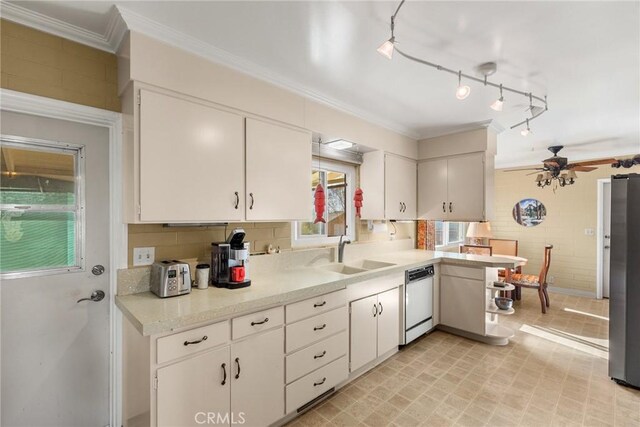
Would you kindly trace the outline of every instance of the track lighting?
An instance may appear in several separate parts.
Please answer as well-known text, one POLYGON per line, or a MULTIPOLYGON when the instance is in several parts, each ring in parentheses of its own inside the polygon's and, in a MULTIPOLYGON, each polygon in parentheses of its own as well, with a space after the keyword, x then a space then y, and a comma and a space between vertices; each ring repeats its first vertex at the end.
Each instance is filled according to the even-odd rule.
POLYGON ((391 36, 388 40, 378 47, 377 52, 389 59, 392 59, 393 54, 394 50, 395 37, 391 36))
POLYGON ((471 90, 469 86, 461 84, 461 79, 462 73, 460 70, 458 73, 459 81, 458 88, 457 86, 456 93, 456 98, 460 100, 462 100, 466 99, 469 95, 471 90))
POLYGON ((537 118, 548 110, 548 106, 547 97, 536 96, 529 92, 522 91, 517 89, 488 81, 487 77, 493 75, 496 70, 496 64, 492 62, 481 64, 476 69, 482 74, 484 74, 484 78, 479 78, 473 75, 463 73, 436 63, 408 54, 403 51, 396 46, 396 41, 394 32, 396 19, 399 12, 406 0, 401 0, 390 20, 391 37, 376 49, 379 53, 391 60, 394 53, 414 62, 448 73, 458 75, 458 86, 456 90, 456 98, 460 100, 466 99, 469 95, 471 91, 470 87, 466 85, 462 85, 461 78, 465 76, 465 79, 500 89, 500 97, 489 106, 496 111, 502 111, 504 102, 503 90, 514 94, 528 98, 530 106, 528 110, 531 114, 531 117, 514 124, 509 128, 514 129, 526 124, 526 129, 521 130, 521 135, 526 136, 531 132, 529 126, 529 121, 537 118), (540 106, 532 106, 533 99, 543 104, 540 106))
POLYGON ((526 129, 522 129, 521 131, 521 135, 524 137, 528 136, 531 132, 529 125, 529 119, 526 119, 526 129))
POLYGON ((503 108, 504 100, 502 92, 502 84, 500 84, 500 96, 490 107, 492 110, 500 112, 503 108))

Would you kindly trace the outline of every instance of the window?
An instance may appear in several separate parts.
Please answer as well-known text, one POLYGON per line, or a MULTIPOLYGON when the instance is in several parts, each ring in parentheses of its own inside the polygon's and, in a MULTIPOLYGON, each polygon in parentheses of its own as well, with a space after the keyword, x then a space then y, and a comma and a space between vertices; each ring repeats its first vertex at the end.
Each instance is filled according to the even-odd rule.
POLYGON ((310 221, 299 221, 292 223, 293 245, 298 246, 306 246, 336 243, 341 235, 347 235, 351 240, 355 239, 354 225, 355 221, 353 203, 353 192, 355 188, 355 167, 340 163, 321 160, 319 169, 317 162, 314 158, 314 167, 311 172, 311 183, 309 205, 309 215, 310 221), (313 223, 316 217, 315 206, 315 189, 320 182, 325 192, 325 208, 323 217, 326 222, 313 223))
POLYGON ((55 143, 25 140, 3 136, 0 160, 0 272, 3 278, 31 276, 57 272, 77 270, 83 267, 82 239, 84 224, 84 208, 82 186, 83 160, 82 147, 72 147, 66 144, 62 147, 55 143))
POLYGON ((462 244, 464 243, 466 231, 466 223, 462 222, 453 222, 435 221, 435 232, 436 248, 442 248, 453 245, 462 244))

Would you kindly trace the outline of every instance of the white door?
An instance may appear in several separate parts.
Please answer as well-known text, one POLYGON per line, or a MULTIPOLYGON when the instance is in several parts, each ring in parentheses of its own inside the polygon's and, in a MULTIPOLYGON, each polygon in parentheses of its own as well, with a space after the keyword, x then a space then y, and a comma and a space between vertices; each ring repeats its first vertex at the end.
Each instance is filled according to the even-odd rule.
POLYGON ((207 424, 209 414, 214 414, 216 425, 230 425, 231 421, 230 404, 230 395, 231 373, 229 356, 230 351, 228 346, 220 349, 211 351, 205 353, 157 370, 157 427, 181 427, 196 426, 207 424))
POLYGON ((448 183, 447 187, 448 199, 447 206, 448 220, 455 221, 462 221, 483 218, 484 206, 484 166, 482 153, 476 153, 455 157, 448 159, 448 183))
POLYGON ((378 311, 377 298, 377 294, 369 297, 351 302, 350 334, 350 371, 354 371, 376 358, 377 352, 377 315, 378 311))
POLYGON ((311 133, 254 119, 246 118, 246 220, 253 221, 309 220, 309 211, 312 204, 308 194, 311 184, 311 168, 312 156, 311 133))
POLYGON ((20 136, 10 142, 6 137, 2 142, 2 214, 0 226, 0 269, 2 273, 1 300, 1 424, 5 426, 104 426, 109 424, 109 336, 110 332, 109 247, 109 134, 106 128, 2 111, 2 134, 20 136), (94 294, 99 299, 98 290, 104 297, 99 301, 76 301, 94 294))
POLYGON ((239 421, 241 416, 247 426, 267 426, 284 416, 285 410, 284 400, 285 392, 284 351, 284 329, 280 328, 273 331, 264 333, 232 345, 231 350, 232 375, 231 400, 231 412, 239 421))
POLYGON ((399 320, 399 312, 400 296, 398 287, 378 294, 378 325, 377 356, 380 356, 393 349, 397 349, 399 342, 399 331, 400 327, 399 320))
POLYGON ((448 195, 447 194, 447 159, 438 159, 422 162, 418 164, 418 187, 419 191, 418 198, 418 217, 422 219, 437 220, 446 220, 448 211, 447 206, 448 195))
POLYGON ((392 155, 385 155, 385 214, 387 219, 414 219, 416 216, 416 196, 417 174, 415 161, 392 155))
POLYGON ((243 219, 244 181, 244 139, 243 118, 239 115, 193 102, 141 89, 140 122, 140 216, 142 221, 159 222, 239 221, 243 219))
POLYGON ((603 182, 603 204, 602 208, 603 228, 603 258, 602 256, 603 264, 602 268, 603 298, 609 298, 610 294, 610 285, 609 281, 610 277, 610 265, 611 223, 611 182, 603 182))

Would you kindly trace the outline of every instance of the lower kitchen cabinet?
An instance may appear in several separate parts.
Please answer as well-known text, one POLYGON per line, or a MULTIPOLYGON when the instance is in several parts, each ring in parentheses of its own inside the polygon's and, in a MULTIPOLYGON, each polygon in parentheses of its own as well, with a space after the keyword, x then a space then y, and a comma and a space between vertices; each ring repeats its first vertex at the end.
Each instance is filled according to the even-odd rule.
POLYGON ((207 413, 214 413, 223 415, 230 414, 231 403, 230 398, 231 373, 229 361, 230 357, 230 350, 228 346, 220 349, 209 351, 205 353, 157 370, 157 427, 194 426, 200 425, 207 417, 207 413))
POLYGON ((245 424, 250 426, 269 425, 284 416, 284 380, 285 376, 284 367, 284 328, 279 329, 264 333, 237 343, 233 343, 231 347, 231 413, 237 417, 241 414, 245 424))
POLYGON ((354 371, 397 347, 399 343, 399 288, 394 288, 387 291, 351 302, 351 311, 350 326, 351 330, 350 351, 350 372, 354 371))

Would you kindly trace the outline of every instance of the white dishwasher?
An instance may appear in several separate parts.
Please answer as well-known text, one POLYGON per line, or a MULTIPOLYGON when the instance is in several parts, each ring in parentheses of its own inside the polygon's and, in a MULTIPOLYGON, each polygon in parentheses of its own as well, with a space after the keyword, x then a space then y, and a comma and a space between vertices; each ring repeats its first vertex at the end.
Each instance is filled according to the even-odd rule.
POLYGON ((403 312, 401 318, 402 325, 401 334, 401 344, 405 345, 409 343, 433 328, 433 289, 434 265, 425 266, 406 271, 405 278, 403 312))

